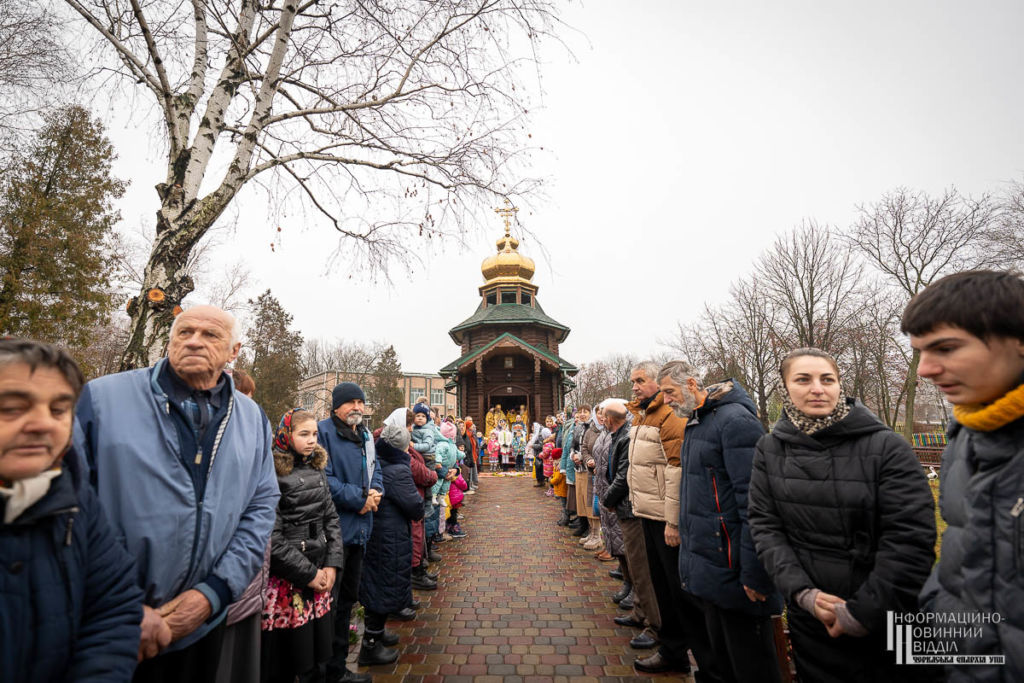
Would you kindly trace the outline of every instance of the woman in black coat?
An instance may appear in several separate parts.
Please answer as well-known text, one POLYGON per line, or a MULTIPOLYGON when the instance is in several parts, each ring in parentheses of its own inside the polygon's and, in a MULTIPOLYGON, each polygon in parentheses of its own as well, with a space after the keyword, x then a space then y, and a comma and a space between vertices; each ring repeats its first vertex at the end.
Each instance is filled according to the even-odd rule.
POLYGON ((361 577, 359 600, 365 609, 365 629, 358 661, 361 666, 392 663, 398 657, 397 650, 386 647, 382 641, 387 614, 399 612, 406 607, 411 588, 412 546, 411 522, 423 518, 424 507, 423 500, 413 479, 408 451, 411 436, 407 428, 394 424, 386 424, 375 444, 377 463, 382 472, 384 495, 375 513, 372 533, 368 541, 363 561, 366 568, 361 577))
POLYGON ((933 499, 920 464, 911 447, 862 405, 843 397, 837 364, 831 356, 817 349, 799 349, 788 354, 782 364, 784 415, 758 443, 753 466, 748 512, 751 531, 759 557, 787 602, 789 627, 799 677, 809 681, 907 681, 927 671, 927 667, 895 667, 893 653, 886 651, 886 611, 916 612, 917 596, 934 562, 935 524, 933 499))

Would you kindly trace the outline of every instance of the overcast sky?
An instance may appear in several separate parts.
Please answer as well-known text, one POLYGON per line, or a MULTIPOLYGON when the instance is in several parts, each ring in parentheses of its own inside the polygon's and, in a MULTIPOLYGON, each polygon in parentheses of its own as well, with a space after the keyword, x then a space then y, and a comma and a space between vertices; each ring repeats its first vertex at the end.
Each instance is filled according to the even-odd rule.
MULTIPOLYGON (((560 49, 548 49, 541 69, 542 107, 533 109, 533 141, 545 148, 534 173, 548 179, 545 202, 521 220, 543 240, 549 260, 533 240, 523 240, 520 250, 538 261, 538 299, 548 314, 573 329, 560 354, 577 365, 616 352, 650 353, 706 303, 723 300, 730 282, 747 273, 758 253, 805 217, 836 225, 849 224, 859 203, 870 203, 896 185, 936 192, 952 185, 967 193, 1001 191, 1008 180, 1024 178, 1023 2, 807 2, 588 2, 571 6, 562 16, 578 33, 565 33, 575 58, 560 49)), ((271 287, 305 336, 393 342, 406 371, 433 372, 460 355, 446 331, 473 313, 479 301, 480 265, 504 230, 496 215, 467 251, 454 245, 413 273, 392 273, 393 284, 363 284, 344 270, 330 270, 326 257, 337 245, 327 230, 290 230, 272 253, 277 223, 252 199, 239 209, 238 228, 213 255, 216 264, 244 258, 257 281, 253 294, 271 287)), ((121 206, 126 228, 150 223, 157 206, 153 185, 162 178, 162 147, 143 118, 116 111, 106 114, 121 158, 115 172, 134 181, 121 206)))

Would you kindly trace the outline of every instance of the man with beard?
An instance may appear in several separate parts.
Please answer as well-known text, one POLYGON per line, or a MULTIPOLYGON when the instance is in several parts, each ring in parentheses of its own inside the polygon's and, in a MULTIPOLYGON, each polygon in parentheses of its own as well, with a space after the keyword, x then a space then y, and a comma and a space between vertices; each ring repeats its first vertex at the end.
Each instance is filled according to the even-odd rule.
POLYGON ((346 666, 349 644, 349 625, 353 603, 357 600, 365 548, 372 531, 373 515, 383 495, 382 473, 377 463, 372 436, 362 423, 365 400, 364 391, 354 382, 342 382, 332 390, 332 416, 318 423, 318 440, 329 456, 325 471, 342 529, 344 548, 344 564, 335 586, 335 631, 332 657, 327 666, 327 681, 371 681, 371 676, 349 671, 346 666))
MULTIPOLYGON (((755 446, 764 432, 751 399, 736 380, 729 380, 704 388, 691 365, 684 361, 670 361, 657 374, 661 397, 687 425, 680 455, 683 476, 679 492, 678 535, 678 578, 673 584, 673 603, 701 605, 713 660, 722 680, 753 683, 780 681, 770 615, 781 613, 782 600, 758 559, 748 525, 747 500, 755 446)), ((694 647, 702 673, 705 665, 694 647)))

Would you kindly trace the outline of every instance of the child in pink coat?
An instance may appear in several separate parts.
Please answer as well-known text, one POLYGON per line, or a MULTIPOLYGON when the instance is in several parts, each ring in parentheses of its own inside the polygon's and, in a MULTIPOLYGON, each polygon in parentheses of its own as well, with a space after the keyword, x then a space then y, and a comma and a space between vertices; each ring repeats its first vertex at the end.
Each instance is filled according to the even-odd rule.
POLYGON ((486 446, 486 451, 488 455, 490 467, 490 471, 493 472, 498 469, 500 452, 500 447, 496 430, 492 432, 486 446))
POLYGON ((450 516, 447 522, 447 531, 454 538, 462 538, 468 535, 463 531, 458 521, 458 512, 461 508, 464 502, 465 492, 468 488, 468 484, 461 475, 461 469, 458 474, 451 484, 448 494, 451 505, 450 516))

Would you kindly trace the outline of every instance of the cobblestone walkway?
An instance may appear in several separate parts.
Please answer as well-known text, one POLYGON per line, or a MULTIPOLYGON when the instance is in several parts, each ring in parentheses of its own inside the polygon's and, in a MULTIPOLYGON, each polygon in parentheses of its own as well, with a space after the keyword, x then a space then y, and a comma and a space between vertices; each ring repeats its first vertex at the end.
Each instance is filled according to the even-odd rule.
MULTIPOLYGON (((615 563, 599 563, 567 531, 555 525, 561 507, 529 478, 482 476, 477 494, 468 498, 462 527, 470 536, 439 545, 441 576, 438 591, 415 593, 423 604, 415 621, 388 623, 401 637, 401 656, 394 665, 359 669, 374 674, 374 682, 407 681, 485 682, 596 681, 642 681, 653 677, 636 675, 632 667, 633 657, 654 651, 634 651, 627 645, 635 630, 616 626, 611 619, 620 613, 608 597, 621 585, 607 575, 615 563)), ((658 681, 693 679, 662 676, 658 681)))

